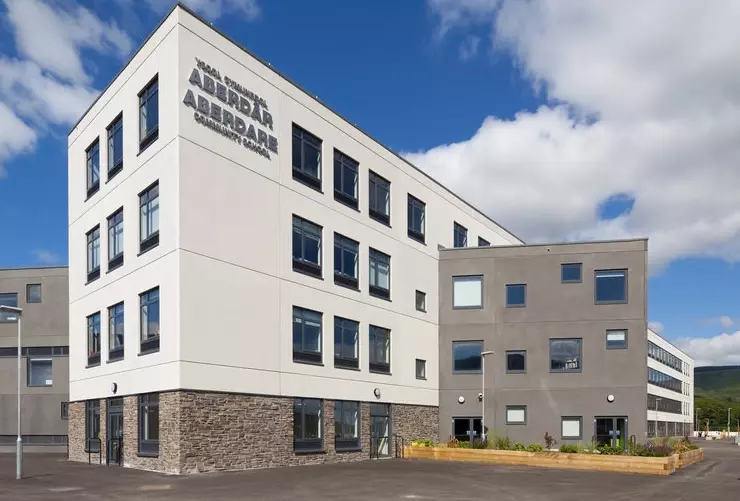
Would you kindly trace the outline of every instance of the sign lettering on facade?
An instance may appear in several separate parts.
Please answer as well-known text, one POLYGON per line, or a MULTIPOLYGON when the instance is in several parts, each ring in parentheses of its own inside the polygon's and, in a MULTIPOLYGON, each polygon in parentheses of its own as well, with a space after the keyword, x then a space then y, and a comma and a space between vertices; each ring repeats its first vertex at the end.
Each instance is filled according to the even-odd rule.
POLYGON ((268 110, 268 103, 264 99, 236 81, 226 76, 222 77, 220 71, 196 57, 196 66, 190 74, 189 83, 198 90, 188 89, 183 100, 185 105, 194 109, 194 118, 196 122, 269 159, 271 158, 270 153, 278 154, 278 139, 272 134, 274 127, 272 114, 268 110))

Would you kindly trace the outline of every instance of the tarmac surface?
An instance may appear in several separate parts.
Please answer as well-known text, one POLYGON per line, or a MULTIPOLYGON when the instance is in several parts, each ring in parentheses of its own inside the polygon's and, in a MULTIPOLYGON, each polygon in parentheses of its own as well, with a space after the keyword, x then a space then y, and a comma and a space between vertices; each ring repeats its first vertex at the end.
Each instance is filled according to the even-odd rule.
POLYGON ((392 459, 343 464, 293 467, 182 476, 172 476, 123 468, 73 463, 58 455, 26 454, 24 480, 15 481, 15 458, 13 454, 0 454, 0 500, 26 501, 47 500, 209 500, 346 500, 359 501, 392 500, 448 500, 539 501, 595 501, 664 500, 721 501, 740 500, 740 448, 728 442, 701 442, 705 450, 705 460, 667 477, 612 473, 392 459))

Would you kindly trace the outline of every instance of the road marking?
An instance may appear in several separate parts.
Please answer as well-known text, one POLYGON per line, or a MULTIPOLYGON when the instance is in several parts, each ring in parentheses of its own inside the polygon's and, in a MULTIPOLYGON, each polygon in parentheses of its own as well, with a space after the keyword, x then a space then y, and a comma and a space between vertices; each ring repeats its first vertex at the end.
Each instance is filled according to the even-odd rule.
POLYGON ((48 490, 52 492, 59 492, 57 493, 65 492, 78 491, 83 489, 80 487, 58 487, 56 488, 49 488, 48 490))
POLYGON ((139 490, 144 491, 168 490, 171 488, 171 484, 152 484, 148 485, 143 485, 139 487, 139 490))

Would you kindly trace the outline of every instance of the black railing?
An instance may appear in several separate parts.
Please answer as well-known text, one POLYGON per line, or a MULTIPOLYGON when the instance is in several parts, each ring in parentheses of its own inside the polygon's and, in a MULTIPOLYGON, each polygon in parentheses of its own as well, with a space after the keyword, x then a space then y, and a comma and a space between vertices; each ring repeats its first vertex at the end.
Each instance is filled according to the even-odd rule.
POLYGON ((98 453, 99 457, 99 464, 103 465, 102 464, 102 444, 100 438, 91 438, 87 440, 88 463, 91 464, 91 455, 96 452, 98 453), (98 446, 97 451, 92 450, 91 443, 97 442, 98 446))

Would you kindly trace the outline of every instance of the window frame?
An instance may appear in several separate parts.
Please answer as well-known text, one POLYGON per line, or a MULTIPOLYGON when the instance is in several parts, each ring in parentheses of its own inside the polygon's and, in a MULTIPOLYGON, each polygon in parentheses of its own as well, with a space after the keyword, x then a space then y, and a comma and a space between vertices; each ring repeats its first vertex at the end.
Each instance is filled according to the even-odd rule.
POLYGON ((505 424, 515 426, 527 426, 527 405, 506 405, 505 410, 505 424), (521 421, 509 421, 509 410, 515 411, 516 410, 522 410, 524 415, 523 420, 521 421))
POLYGON ((425 234, 426 218, 426 204, 422 201, 409 193, 407 196, 407 236, 412 239, 422 244, 426 245, 425 239, 426 233, 425 234), (414 214, 417 209, 421 215, 420 230, 414 228, 414 214))
MULTIPOLYGON (((324 339, 323 332, 323 313, 318 311, 294 305, 292 307, 292 354, 292 358, 293 362, 315 364, 323 364, 323 343, 324 339), (312 351, 305 350, 306 342, 305 340, 306 334, 307 315, 314 316, 318 316, 319 337, 318 338, 318 352, 312 351), (295 334, 296 318, 300 318, 301 332, 301 349, 296 352, 295 334)), ((311 321, 316 322, 313 318, 311 321)))
POLYGON ((453 248, 466 248, 468 241, 468 229, 459 223, 453 220, 453 248), (458 235, 462 235, 463 241, 462 245, 458 245, 458 235))
POLYGON ((106 127, 107 137, 108 157, 107 182, 114 178, 123 168, 123 114, 122 112, 106 127), (121 149, 120 154, 120 158, 117 162, 113 163, 115 159, 116 145, 116 137, 120 132, 121 149))
POLYGON ((506 374, 526 374, 527 370, 527 350, 506 350, 506 374), (509 364, 509 355, 523 355, 524 359, 524 368, 520 370, 518 369, 510 369, 509 364))
MULTIPOLYGON (((160 402, 160 393, 139 394, 137 399, 138 407, 138 420, 137 424, 138 430, 138 443, 137 454, 141 457, 159 457, 161 435, 160 402), (157 439, 143 439, 145 428, 151 427, 151 410, 156 408, 157 424, 157 439), (145 415, 148 418, 144 419, 145 415)), ((147 434, 152 434, 149 429, 147 434)))
POLYGON ((369 266, 368 271, 369 275, 368 278, 369 294, 375 297, 391 301, 391 256, 369 246, 368 259, 369 266), (379 269, 381 264, 386 264, 378 261, 383 259, 387 260, 387 275, 388 289, 384 288, 378 284, 379 269), (375 266, 375 274, 373 274, 373 266, 375 266), (375 279, 373 282, 373 275, 375 279))
POLYGON ((122 265, 124 261, 124 218, 123 207, 121 207, 113 213, 107 218, 108 230, 108 272, 109 272, 122 265), (120 239, 120 250, 115 243, 119 237, 120 239), (110 255, 114 250, 119 250, 114 255, 110 255), (120 232, 118 229, 120 225, 120 232))
POLYGON ((478 353, 482 353, 484 350, 484 344, 483 340, 452 340, 452 372, 454 375, 459 374, 482 374, 482 355, 479 355, 480 361, 480 368, 476 369, 457 369, 456 359, 455 354, 455 346, 472 345, 478 345, 480 349, 478 353))
POLYGON ((583 370, 583 338, 549 338, 548 342, 549 356, 549 373, 581 373, 583 370), (578 369, 552 369, 552 341, 578 341, 579 350, 578 357, 578 369))
POLYGON ((323 278, 323 249, 324 245, 323 238, 323 227, 309 220, 293 214, 292 219, 291 247, 292 265, 293 270, 317 278, 323 278), (318 234, 318 246, 317 255, 318 263, 305 258, 306 252, 306 243, 307 235, 316 237, 316 234, 308 235, 311 232, 316 232, 316 229, 318 234), (294 255, 296 233, 300 234, 300 240, 301 256, 294 255))
POLYGON ((605 342, 607 350, 626 350, 628 347, 628 329, 605 329, 605 342), (609 337, 609 333, 616 333, 619 332, 624 332, 624 339, 623 344, 619 345, 614 345, 610 346, 609 337))
POLYGON ((354 320, 338 316, 334 316, 334 368, 355 369, 359 370, 360 348, 360 323, 354 320), (354 325, 354 332, 355 336, 354 345, 352 351, 357 356, 344 356, 345 347, 350 345, 345 345, 345 332, 352 332, 346 327, 354 325), (337 353, 337 337, 338 333, 340 337, 340 353, 337 353))
POLYGON ((26 387, 53 387, 53 357, 37 357, 29 356, 26 360, 26 387), (46 380, 43 384, 37 383, 31 383, 32 378, 31 375, 33 371, 33 367, 37 364, 48 364, 51 374, 52 378, 51 383, 45 382, 49 380, 46 380))
POLYGON ((139 152, 142 152, 158 139, 160 114, 159 111, 158 86, 158 74, 156 74, 145 86, 138 94, 139 104, 139 152), (148 121, 149 115, 149 102, 156 98, 157 114, 156 125, 151 129, 147 123, 145 132, 144 130, 144 121, 148 121), (146 108, 146 113, 143 112, 146 108))
POLYGON ((150 353, 159 352, 160 348, 161 324, 161 313, 160 302, 161 300, 160 287, 156 286, 139 294, 139 355, 149 354, 150 353), (150 323, 148 320, 149 312, 149 307, 157 302, 157 331, 156 335, 150 336, 148 331, 150 323), (145 306, 147 309, 146 315, 147 319, 146 324, 146 333, 144 327, 144 321, 145 315, 144 310, 145 306), (156 302, 152 297, 156 291, 156 302))
POLYGON ((426 303, 426 293, 417 289, 415 292, 415 307, 417 311, 425 313, 427 312, 426 303), (420 304, 419 297, 421 300, 421 307, 420 304))
POLYGON ((391 330, 386 328, 370 324, 368 332, 369 366, 369 372, 374 373, 390 375, 391 373, 392 351, 391 330), (382 350, 387 352, 387 360, 383 361, 378 360, 378 348, 385 338, 387 341, 387 350, 382 350))
POLYGON ((100 238, 100 225, 98 224, 86 233, 87 279, 87 285, 100 277, 100 249, 101 245, 100 238), (97 259, 97 266, 90 267, 97 259))
POLYGON ((355 240, 334 231, 334 280, 335 284, 357 290, 359 289, 359 279, 360 257, 359 250, 360 244, 355 240), (354 271, 354 276, 347 275, 344 271, 345 251, 350 252, 354 252, 355 256, 354 271), (338 264, 336 257, 337 253, 338 248, 340 253, 340 259, 338 264), (339 264, 339 271, 337 268, 339 264))
POLYGON ((582 263, 561 263, 561 284, 576 283, 582 283, 583 277, 583 270, 582 263), (571 267, 577 267, 578 271, 578 279, 565 279, 565 271, 569 269, 574 269, 571 267))
POLYGON ((427 380, 426 373, 426 360, 417 358, 415 360, 415 374, 417 380, 427 380), (421 371, 419 370, 421 367, 421 371))
POLYGON ((98 192, 100 187, 100 158, 99 137, 96 138, 85 151, 86 159, 86 192, 87 196, 86 200, 91 198, 94 194, 98 192), (97 161, 97 180, 93 181, 91 179, 95 171, 95 165, 97 161))
POLYGON ((478 239, 478 247, 490 247, 491 245, 491 243, 487 240, 479 236, 478 239))
POLYGON ((100 310, 91 314, 86 317, 87 333, 87 367, 99 366, 101 362, 102 343, 101 334, 102 331, 101 326, 100 310), (94 351, 95 339, 97 335, 97 351, 94 351), (97 333, 94 331, 97 325, 97 333))
POLYGON ((604 269, 594 270, 594 304, 598 305, 619 304, 628 304, 628 269, 624 268, 622 269, 604 269), (619 273, 620 272, 624 274, 624 300, 598 300, 598 284, 599 274, 619 273))
POLYGON ((33 304, 42 303, 42 283, 32 283, 30 284, 26 284, 26 304, 33 304), (38 287, 38 298, 32 298, 31 291, 31 287, 38 287))
POLYGON ((139 255, 159 245, 160 216, 159 185, 158 179, 138 194, 139 202, 139 255), (153 231, 152 230, 149 218, 153 211, 155 208, 157 230, 153 231), (147 232, 146 236, 142 238, 144 227, 142 223, 145 219, 147 232), (145 206, 147 211, 145 216, 144 211, 145 206), (156 200, 156 207, 153 205, 156 200))
POLYGON ((458 275, 452 277, 452 304, 453 310, 483 309, 484 305, 484 275, 458 275), (480 283, 480 305, 466 305, 456 306, 456 299, 455 284, 458 282, 473 282, 478 280, 480 283))
POLYGON ((85 419, 84 423, 85 427, 85 441, 84 448, 85 452, 97 453, 101 451, 102 444, 100 440, 101 423, 100 406, 100 401, 96 399, 94 400, 85 400, 85 419), (91 447, 91 444, 96 444, 96 447, 91 447), (97 415, 97 421, 95 418, 97 415))
POLYGON ((373 171, 369 169, 368 174, 368 184, 369 188, 368 203, 368 213, 371 218, 387 226, 391 227, 391 182, 387 179, 373 171), (379 188, 386 190, 388 194, 387 205, 387 213, 378 210, 378 204, 379 188))
POLYGON ((108 346, 109 350, 108 355, 108 362, 111 362, 123 359, 125 351, 125 315, 124 302, 122 301, 108 307, 108 346), (122 336, 123 338, 120 346, 113 346, 116 344, 114 341, 116 334, 116 328, 119 323, 117 321, 120 316, 120 324, 123 331, 122 336), (120 306, 120 312, 117 311, 120 306))
POLYGON ((527 307, 527 283, 518 283, 516 284, 506 284, 506 301, 505 308, 523 308, 527 307), (520 286, 523 290, 524 295, 522 303, 510 303, 509 292, 515 288, 519 288, 520 286))
POLYGON ((334 199, 337 201, 354 209, 359 210, 359 162, 335 148, 334 151, 334 199), (350 195, 344 191, 344 185, 345 175, 347 171, 354 174, 354 194, 350 195))
POLYGON ((304 398, 293 397, 293 449, 295 454, 309 453, 321 453, 325 451, 324 436, 324 399, 304 398), (309 403, 314 406, 318 405, 318 438, 306 438, 306 404, 309 403), (297 437, 295 433, 296 427, 295 421, 297 404, 300 404, 300 424, 298 428, 301 436, 297 437))
MULTIPOLYGON (((7 298, 0 301, 0 305, 10 306, 18 309, 18 292, 4 292, 0 294, 0 298, 7 298), (8 298, 13 298, 13 300, 8 301, 8 298)), ((9 323, 17 323, 18 315, 16 312, 0 310, 0 324, 9 323)))
POLYGON ((68 420, 69 416, 69 402, 67 401, 64 401, 60 402, 60 419, 65 421, 68 420))
POLYGON ((583 440, 583 416, 561 416, 561 440, 583 440), (563 434, 563 425, 565 421, 578 421, 579 425, 579 436, 567 436, 563 434))
POLYGON ((359 401, 354 401, 334 400, 335 448, 336 452, 354 452, 361 451, 361 405, 359 401), (354 436, 347 434, 344 428, 346 414, 355 412, 354 436), (336 431, 339 426, 339 432, 336 431))
MULTIPOLYGON (((300 140, 301 149, 300 154, 300 166, 296 166, 293 161, 294 152, 291 152, 292 178, 313 189, 322 192, 323 166, 323 140, 294 123, 293 122, 291 138, 300 140), (305 165, 305 146, 307 143, 318 150, 318 154, 317 177, 307 172, 305 165)), ((290 147, 293 148, 293 142, 290 147)))

